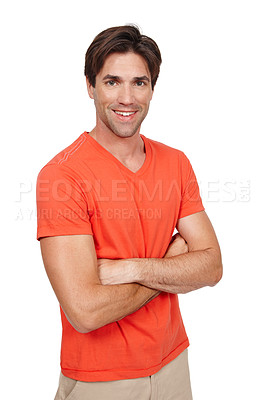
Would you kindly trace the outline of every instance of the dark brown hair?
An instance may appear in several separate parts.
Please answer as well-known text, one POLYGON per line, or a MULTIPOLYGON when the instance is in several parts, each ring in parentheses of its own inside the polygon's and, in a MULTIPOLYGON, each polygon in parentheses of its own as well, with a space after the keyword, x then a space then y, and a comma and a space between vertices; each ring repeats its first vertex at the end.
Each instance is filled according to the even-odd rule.
POLYGON ((159 74, 160 66, 162 61, 160 51, 155 41, 147 36, 141 34, 137 26, 131 25, 122 26, 114 27, 105 30, 97 35, 86 52, 84 73, 92 86, 95 88, 96 76, 102 68, 107 57, 112 53, 120 53, 133 52, 143 57, 147 64, 151 77, 152 90, 156 83, 159 74))

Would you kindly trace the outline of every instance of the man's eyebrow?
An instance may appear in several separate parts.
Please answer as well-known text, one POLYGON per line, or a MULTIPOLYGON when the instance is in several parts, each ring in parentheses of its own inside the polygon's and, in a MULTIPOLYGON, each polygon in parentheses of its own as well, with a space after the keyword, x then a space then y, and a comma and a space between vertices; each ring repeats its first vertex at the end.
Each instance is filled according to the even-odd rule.
POLYGON ((114 80, 120 80, 120 77, 118 76, 107 74, 108 75, 104 76, 103 80, 111 79, 114 80))
MULTIPOLYGON (((121 77, 114 75, 108 74, 103 77, 103 80, 109 80, 107 79, 116 80, 121 80, 121 77)), ((145 75, 139 77, 135 77, 134 76, 133 81, 145 81, 150 82, 150 79, 145 75)))
POLYGON ((136 81, 145 81, 150 82, 150 80, 146 75, 142 75, 144 76, 136 77, 133 79, 136 81))

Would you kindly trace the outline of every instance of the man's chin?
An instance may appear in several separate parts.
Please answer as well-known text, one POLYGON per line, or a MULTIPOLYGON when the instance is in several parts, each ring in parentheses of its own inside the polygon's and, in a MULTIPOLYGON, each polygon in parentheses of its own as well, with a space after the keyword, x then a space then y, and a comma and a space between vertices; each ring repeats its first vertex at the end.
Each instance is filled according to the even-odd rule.
POLYGON ((118 132, 113 132, 117 137, 124 138, 128 138, 133 137, 136 133, 137 135, 137 131, 133 132, 128 132, 124 133, 118 132))
POLYGON ((125 130, 125 131, 117 129, 112 129, 113 135, 114 133, 117 137, 124 138, 128 138, 132 137, 139 132, 139 126, 138 128, 131 130, 125 130))

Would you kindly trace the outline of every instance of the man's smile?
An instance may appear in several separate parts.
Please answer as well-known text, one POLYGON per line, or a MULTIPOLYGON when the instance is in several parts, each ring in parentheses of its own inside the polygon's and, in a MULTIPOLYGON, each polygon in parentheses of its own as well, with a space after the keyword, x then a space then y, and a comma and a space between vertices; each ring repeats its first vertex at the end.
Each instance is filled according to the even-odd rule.
POLYGON ((135 114, 136 112, 137 111, 128 112, 116 111, 114 110, 115 113, 119 115, 125 116, 129 116, 135 114))
POLYGON ((137 110, 133 111, 124 111, 112 110, 118 119, 122 121, 130 121, 134 118, 138 111, 137 110))

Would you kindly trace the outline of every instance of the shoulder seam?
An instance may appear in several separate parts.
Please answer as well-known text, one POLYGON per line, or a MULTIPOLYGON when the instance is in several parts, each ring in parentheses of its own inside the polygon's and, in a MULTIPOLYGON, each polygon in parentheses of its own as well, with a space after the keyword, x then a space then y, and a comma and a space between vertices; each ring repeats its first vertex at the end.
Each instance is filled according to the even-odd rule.
POLYGON ((72 149, 65 153, 63 157, 56 163, 60 165, 64 162, 67 161, 68 158, 74 154, 83 143, 86 139, 85 136, 82 136, 80 139, 72 149))

